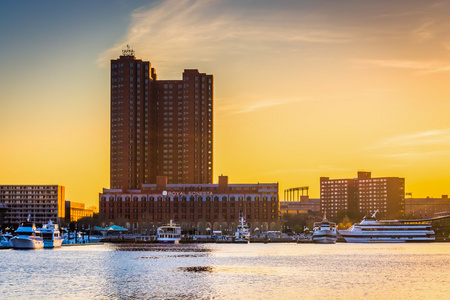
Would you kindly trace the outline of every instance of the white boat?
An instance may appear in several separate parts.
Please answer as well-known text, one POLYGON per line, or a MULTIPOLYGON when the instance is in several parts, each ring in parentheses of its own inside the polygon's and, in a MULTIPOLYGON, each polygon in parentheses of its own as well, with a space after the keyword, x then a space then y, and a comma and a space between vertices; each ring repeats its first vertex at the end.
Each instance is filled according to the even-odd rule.
POLYGON ((243 243, 247 244, 250 243, 250 232, 243 216, 244 215, 240 215, 240 222, 237 227, 237 231, 235 233, 234 243, 243 243))
POLYGON ((12 235, 10 233, 6 233, 4 234, 0 234, 0 248, 10 248, 12 247, 12 243, 11 241, 12 235))
POLYGON ((352 225, 348 230, 339 230, 338 232, 347 242, 356 243, 391 242, 430 242, 435 240, 435 233, 432 229, 431 224, 429 220, 376 220, 376 213, 379 211, 377 211, 370 217, 366 217, 359 223, 352 225))
POLYGON ((50 220, 47 224, 44 224, 40 231, 44 241, 44 248, 50 248, 61 247, 62 244, 64 239, 61 233, 57 224, 52 224, 54 223, 50 220))
POLYGON ((322 222, 318 222, 314 223, 313 233, 312 237, 312 241, 315 243, 319 243, 328 244, 336 243, 337 238, 336 229, 336 224, 332 222, 329 222, 326 218, 326 211, 325 213, 322 222))
POLYGON ((174 223, 170 219, 170 223, 167 225, 162 226, 157 228, 157 241, 161 243, 173 243, 178 244, 181 239, 181 227, 174 223))
POLYGON ((44 242, 42 237, 39 232, 36 228, 34 224, 30 222, 24 222, 15 232, 16 236, 14 236, 11 240, 14 249, 42 249, 44 246, 44 242))

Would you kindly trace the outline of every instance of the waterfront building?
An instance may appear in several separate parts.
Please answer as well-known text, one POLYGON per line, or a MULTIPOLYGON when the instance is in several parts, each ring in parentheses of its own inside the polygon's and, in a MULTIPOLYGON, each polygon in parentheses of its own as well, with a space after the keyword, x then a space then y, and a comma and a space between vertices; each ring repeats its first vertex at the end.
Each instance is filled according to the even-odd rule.
POLYGON ((119 59, 111 60, 111 91, 110 188, 115 189, 137 189, 146 184, 156 184, 156 176, 166 176, 169 184, 212 184, 213 153, 213 76, 202 73, 195 69, 184 70, 181 80, 158 80, 156 73, 150 62, 135 58, 133 50, 128 49, 123 51, 119 59))
POLYGON ((450 216, 450 201, 447 195, 442 195, 442 198, 432 198, 428 197, 424 198, 405 198, 405 216, 413 218, 420 218, 418 219, 427 218, 431 218, 436 216, 438 214, 447 212, 450 216))
POLYGON ((405 215, 405 179, 397 177, 382 177, 372 178, 371 172, 358 172, 358 177, 353 179, 335 179, 331 180, 327 177, 320 177, 321 195, 321 212, 327 212, 328 217, 336 217, 340 211, 354 212, 362 214, 369 215, 378 209, 378 216, 382 219, 394 219, 405 215))
POLYGON ((228 176, 219 176, 219 184, 169 184, 166 176, 158 176, 156 184, 142 184, 140 189, 105 189, 99 194, 100 212, 100 220, 106 225, 112 223, 125 226, 135 232, 151 231, 161 224, 167 224, 171 220, 180 224, 184 230, 189 230, 204 234, 210 233, 214 230, 221 230, 225 233, 235 230, 239 221, 239 214, 242 213, 245 217, 248 225, 254 230, 268 230, 277 226, 279 219, 279 206, 278 183, 232 184, 228 184, 228 176))
POLYGON ((358 172, 358 178, 356 179, 358 196, 357 196, 359 212, 368 215, 372 214, 374 211, 378 210, 377 216, 381 219, 396 219, 405 216, 405 179, 397 177, 383 177, 371 178, 371 172, 358 172))
POLYGON ((86 208, 84 203, 75 202, 71 201, 65 201, 65 221, 69 223, 70 222, 75 222, 80 219, 84 217, 93 217, 94 211, 94 207, 86 208))
POLYGON ((3 224, 5 219, 6 213, 8 209, 8 206, 4 205, 6 204, 0 203, 0 228, 3 228, 3 224))
POLYGON ((54 222, 58 222, 65 217, 65 187, 57 185, 0 185, 0 203, 8 207, 5 217, 4 223, 8 226, 12 226, 16 227, 27 220, 28 216, 31 216, 31 221, 37 224, 44 224, 51 220, 54 222))
POLYGON ((285 214, 302 214, 317 213, 321 211, 320 206, 320 199, 312 199, 308 197, 310 196, 300 196, 300 201, 280 201, 280 211, 282 215, 285 214))
POLYGON ((343 211, 351 211, 355 212, 358 208, 357 203, 357 199, 356 186, 355 179, 331 179, 328 177, 320 177, 320 192, 321 190, 320 203, 321 211, 322 213, 326 212, 328 217, 332 218, 337 217, 338 212, 343 211))

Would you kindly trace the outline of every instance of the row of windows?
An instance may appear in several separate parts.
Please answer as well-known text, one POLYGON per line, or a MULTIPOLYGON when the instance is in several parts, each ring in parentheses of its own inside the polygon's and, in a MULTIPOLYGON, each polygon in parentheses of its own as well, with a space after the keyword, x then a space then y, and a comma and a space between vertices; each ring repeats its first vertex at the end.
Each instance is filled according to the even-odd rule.
MULTIPOLYGON (((157 197, 149 196, 148 201, 200 201, 212 201, 210 200, 219 201, 228 201, 228 197, 223 195, 220 199, 217 195, 213 199, 209 196, 204 198, 200 196, 200 197, 189 196, 189 200, 187 197, 183 196, 180 198, 176 196, 170 196, 166 197, 160 196, 157 197)), ((124 196, 126 197, 118 196, 116 201, 130 201, 132 197, 124 196)), ((241 196, 236 197, 231 195, 230 201, 243 201, 243 197, 241 196)), ((269 198, 268 196, 263 196, 262 199, 264 201, 269 201, 267 200, 276 201, 277 197, 273 196, 269 198)), ((108 199, 106 196, 102 196, 100 201, 115 201, 115 198, 111 196, 108 199)), ((259 201, 259 196, 253 197, 249 196, 245 199, 248 201, 259 201)), ((147 197, 133 197, 133 201, 147 201, 147 200, 147 197)))
MULTIPOLYGON (((157 215, 142 213, 141 216, 142 219, 155 220, 161 221, 165 219, 166 215, 160 213, 157 215)), ((114 214, 108 214, 108 218, 112 220, 116 219, 120 219, 123 217, 127 219, 139 220, 138 219, 139 214, 134 213, 130 219, 131 214, 119 215, 115 216, 114 214)), ((265 220, 269 218, 275 221, 276 217, 275 213, 271 215, 263 214, 252 218, 251 216, 247 216, 247 221, 249 221, 261 219, 265 220)), ((187 216, 182 214, 180 219, 176 214, 173 218, 175 222, 179 222, 181 220, 187 220, 187 216)), ((195 220, 197 215, 192 214, 188 216, 190 220, 195 220)), ((231 215, 229 219, 232 220, 237 220, 236 215, 231 215)), ((206 214, 205 219, 207 220, 211 220, 211 216, 206 214)), ((219 215, 214 215, 214 219, 217 220, 219 219, 219 215)), ((197 219, 201 219, 200 215, 197 219)))

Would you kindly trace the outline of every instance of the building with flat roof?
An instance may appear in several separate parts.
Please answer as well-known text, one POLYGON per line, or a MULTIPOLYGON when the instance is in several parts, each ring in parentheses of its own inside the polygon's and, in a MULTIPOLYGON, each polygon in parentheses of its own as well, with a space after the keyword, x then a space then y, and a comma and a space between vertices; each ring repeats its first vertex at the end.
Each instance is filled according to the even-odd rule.
POLYGON ((105 189, 99 194, 100 212, 100 219, 105 225, 114 223, 128 228, 132 227, 132 231, 139 232, 146 228, 154 228, 171 220, 189 229, 196 228, 200 233, 204 233, 208 230, 236 230, 240 215, 242 214, 251 228, 262 228, 266 229, 275 227, 279 220, 279 206, 278 183, 232 184, 228 184, 228 176, 220 176, 218 184, 168 184, 166 176, 159 176, 156 184, 143 184, 139 190, 105 189))
POLYGON ((331 180, 327 177, 320 177, 321 193, 321 210, 327 212, 327 216, 334 217, 341 211, 348 211, 368 215, 378 210, 378 217, 384 219, 393 219, 401 217, 405 215, 405 179, 397 177, 372 177, 370 172, 358 172, 358 177, 353 179, 335 179, 331 180))
POLYGON ((94 208, 86 208, 85 203, 82 203, 70 201, 65 201, 65 221, 68 222, 75 222, 84 217, 93 217, 94 212, 94 208))
POLYGON ((5 216, 4 225, 18 227, 22 222, 27 221, 28 215, 35 224, 43 224, 51 220, 59 223, 65 216, 65 187, 57 185, 0 185, 0 203, 5 205, 9 208, 5 216))
POLYGON ((356 212, 358 209, 356 188, 357 190, 355 179, 331 179, 328 177, 320 177, 320 189, 321 193, 320 202, 321 211, 322 213, 326 212, 328 217, 337 217, 337 214, 341 211, 349 211, 356 212))
POLYGON ((320 199, 312 199, 308 197, 310 196, 300 196, 300 200, 298 201, 281 201, 280 204, 280 213, 283 214, 300 214, 319 213, 321 212, 320 201, 320 199))
POLYGON ((8 209, 8 206, 4 205, 6 204, 0 203, 0 228, 3 228, 3 224, 5 219, 6 213, 8 209))
POLYGON ((442 195, 442 198, 432 198, 428 197, 424 198, 405 198, 405 216, 413 218, 420 218, 418 219, 427 218, 432 218, 436 216, 436 214, 447 212, 450 214, 450 201, 447 195, 442 195))
POLYGON ((213 76, 202 73, 195 69, 185 69, 180 80, 158 80, 156 73, 150 62, 135 58, 133 50, 126 49, 119 58, 111 61, 111 85, 110 188, 115 189, 138 189, 144 184, 155 184, 157 176, 166 176, 169 184, 212 184, 213 156, 213 76))

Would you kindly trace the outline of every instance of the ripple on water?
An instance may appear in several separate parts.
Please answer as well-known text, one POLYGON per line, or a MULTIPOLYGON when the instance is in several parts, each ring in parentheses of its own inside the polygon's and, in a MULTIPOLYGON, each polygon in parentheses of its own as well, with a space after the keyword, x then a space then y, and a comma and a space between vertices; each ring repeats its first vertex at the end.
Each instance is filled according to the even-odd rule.
POLYGON ((143 251, 166 252, 213 252, 217 250, 211 248, 200 245, 181 244, 175 245, 153 244, 115 244, 112 246, 114 251, 143 251))

